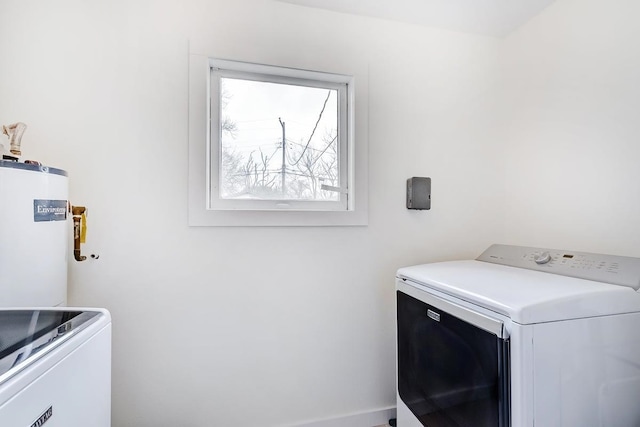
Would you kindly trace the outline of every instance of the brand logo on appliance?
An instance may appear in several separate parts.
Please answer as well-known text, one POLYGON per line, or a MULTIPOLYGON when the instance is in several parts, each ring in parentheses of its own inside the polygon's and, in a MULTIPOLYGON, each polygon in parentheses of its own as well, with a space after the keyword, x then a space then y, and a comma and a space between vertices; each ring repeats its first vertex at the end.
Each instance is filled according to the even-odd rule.
POLYGON ((427 316, 433 320, 440 322, 440 314, 436 312, 429 309, 427 311, 427 316))
POLYGON ((55 221, 59 221, 66 220, 68 205, 66 200, 57 200, 35 199, 34 202, 34 222, 55 221))
POLYGON ((30 427, 40 427, 42 426, 51 418, 52 414, 52 406, 50 406, 36 421, 32 423, 30 427))

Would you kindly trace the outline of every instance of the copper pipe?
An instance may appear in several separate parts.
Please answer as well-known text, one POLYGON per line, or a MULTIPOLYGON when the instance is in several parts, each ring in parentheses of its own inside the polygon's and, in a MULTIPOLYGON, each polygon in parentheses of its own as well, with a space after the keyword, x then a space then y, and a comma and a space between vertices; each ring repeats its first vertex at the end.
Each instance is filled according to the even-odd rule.
POLYGON ((72 206, 72 215, 74 227, 74 257, 76 261, 82 261, 86 260, 86 256, 81 256, 81 219, 86 210, 86 208, 82 206, 72 206))

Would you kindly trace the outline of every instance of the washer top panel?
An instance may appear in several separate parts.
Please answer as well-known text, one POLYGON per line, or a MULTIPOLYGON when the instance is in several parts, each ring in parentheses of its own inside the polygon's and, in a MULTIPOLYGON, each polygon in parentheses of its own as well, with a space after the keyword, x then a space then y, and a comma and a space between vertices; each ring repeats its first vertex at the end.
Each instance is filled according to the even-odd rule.
POLYGON ((61 308, 22 308, 18 309, 2 308, 0 312, 0 385, 31 363, 49 352, 96 321, 109 318, 103 311, 61 308))
POLYGON ((601 282, 630 287, 636 290, 640 289, 640 258, 636 258, 571 251, 562 250, 502 245, 496 245, 491 246, 476 259, 481 261, 511 266, 601 282))
POLYGON ((530 324, 635 312, 640 312, 640 293, 630 287, 615 285, 556 274, 474 260, 433 263, 398 269, 397 278, 417 288, 425 290, 434 289, 448 295, 510 317, 515 323, 530 324))

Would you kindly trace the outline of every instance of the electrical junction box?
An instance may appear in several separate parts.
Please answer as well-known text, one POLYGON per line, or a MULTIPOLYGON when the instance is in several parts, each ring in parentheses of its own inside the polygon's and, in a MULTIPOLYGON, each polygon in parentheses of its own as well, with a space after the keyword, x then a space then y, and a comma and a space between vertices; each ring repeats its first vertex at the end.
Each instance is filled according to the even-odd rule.
POLYGON ((431 206, 431 178, 427 177, 414 177, 407 179, 407 184, 406 205, 407 209, 426 210, 430 210, 431 206))

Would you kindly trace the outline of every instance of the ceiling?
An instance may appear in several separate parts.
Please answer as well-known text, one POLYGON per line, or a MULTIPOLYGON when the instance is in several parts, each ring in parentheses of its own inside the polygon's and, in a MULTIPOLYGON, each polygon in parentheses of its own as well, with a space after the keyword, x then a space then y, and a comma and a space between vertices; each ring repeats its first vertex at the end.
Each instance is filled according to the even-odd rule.
POLYGON ((498 37, 504 37, 536 15, 555 0, 278 0, 288 3, 340 12, 379 18, 467 33, 498 37))

